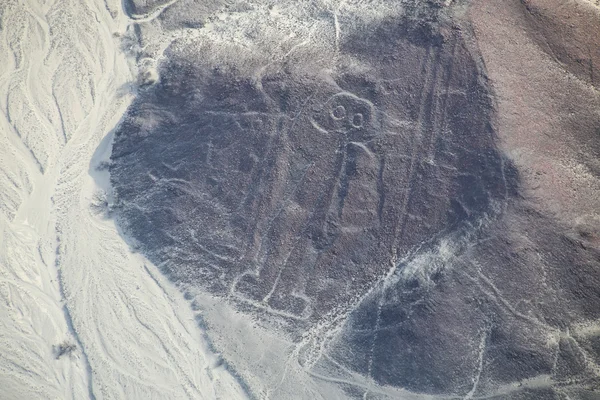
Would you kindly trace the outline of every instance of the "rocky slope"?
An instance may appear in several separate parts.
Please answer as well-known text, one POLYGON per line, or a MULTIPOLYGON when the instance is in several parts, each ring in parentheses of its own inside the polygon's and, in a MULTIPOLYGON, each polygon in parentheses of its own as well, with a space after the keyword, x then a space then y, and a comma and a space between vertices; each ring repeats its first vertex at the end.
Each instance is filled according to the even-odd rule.
POLYGON ((134 35, 139 66, 147 78, 115 135, 110 170, 115 196, 114 211, 132 246, 142 251, 186 292, 219 352, 257 398, 450 398, 541 399, 594 398, 600 371, 600 270, 597 65, 598 7, 590 2, 523 1, 329 2, 216 2, 200 4, 182 0, 176 3, 132 2, 129 9, 142 19, 134 35))

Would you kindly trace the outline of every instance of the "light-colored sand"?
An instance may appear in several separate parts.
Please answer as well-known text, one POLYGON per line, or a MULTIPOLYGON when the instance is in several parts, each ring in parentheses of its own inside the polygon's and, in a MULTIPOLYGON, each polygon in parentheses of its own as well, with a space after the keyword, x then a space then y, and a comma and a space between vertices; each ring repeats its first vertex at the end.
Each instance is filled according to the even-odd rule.
POLYGON ((106 137, 118 122, 133 97, 126 89, 133 76, 114 32, 124 32, 128 23, 118 1, 82 0, 5 0, 0 3, 0 187, 0 366, 0 399, 111 399, 244 398, 239 385, 210 352, 186 300, 139 255, 132 254, 118 233, 113 221, 105 218, 102 200, 108 187, 108 173, 95 170, 96 165, 110 155, 110 137, 106 137), (66 341, 78 346, 74 352, 57 359, 53 347, 66 341))

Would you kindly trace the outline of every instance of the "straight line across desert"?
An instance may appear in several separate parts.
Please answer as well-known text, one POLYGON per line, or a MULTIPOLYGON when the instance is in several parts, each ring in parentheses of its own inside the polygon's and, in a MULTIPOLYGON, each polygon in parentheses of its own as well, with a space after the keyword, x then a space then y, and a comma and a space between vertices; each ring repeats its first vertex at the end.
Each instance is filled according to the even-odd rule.
POLYGON ((0 11, 0 400, 71 399, 285 399, 435 400, 440 399, 600 400, 600 2, 585 0, 1 0, 0 11))

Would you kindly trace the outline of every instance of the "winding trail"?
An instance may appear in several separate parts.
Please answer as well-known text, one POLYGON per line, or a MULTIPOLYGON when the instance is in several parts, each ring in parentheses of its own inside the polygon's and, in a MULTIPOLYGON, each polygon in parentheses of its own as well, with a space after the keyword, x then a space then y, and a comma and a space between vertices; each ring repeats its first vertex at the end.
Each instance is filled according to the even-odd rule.
POLYGON ((96 167, 110 156, 111 132, 132 100, 132 94, 126 88, 134 78, 116 33, 124 33, 129 23, 118 1, 81 0, 5 0, 0 3, 0 108, 0 347, 0 385, 3 399, 176 399, 245 398, 243 390, 212 354, 188 304, 180 293, 141 256, 130 251, 111 219, 106 217, 110 194, 108 173, 96 167), (56 347, 64 342, 77 345, 74 352, 57 357, 56 347))

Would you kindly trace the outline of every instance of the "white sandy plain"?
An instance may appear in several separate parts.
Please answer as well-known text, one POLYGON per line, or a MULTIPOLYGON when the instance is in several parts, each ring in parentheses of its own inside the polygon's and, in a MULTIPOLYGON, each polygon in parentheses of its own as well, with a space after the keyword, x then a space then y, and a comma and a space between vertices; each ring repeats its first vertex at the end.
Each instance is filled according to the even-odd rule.
POLYGON ((128 87, 135 77, 115 33, 123 34, 129 23, 118 0, 1 0, 0 8, 0 399, 181 399, 245 398, 243 390, 210 350, 189 306, 181 294, 140 255, 132 253, 119 234, 113 220, 106 217, 105 199, 110 199, 107 172, 96 170, 97 165, 110 156, 110 134, 131 101, 132 95, 128 87), (54 347, 64 342, 76 345, 76 350, 57 359, 54 347))

